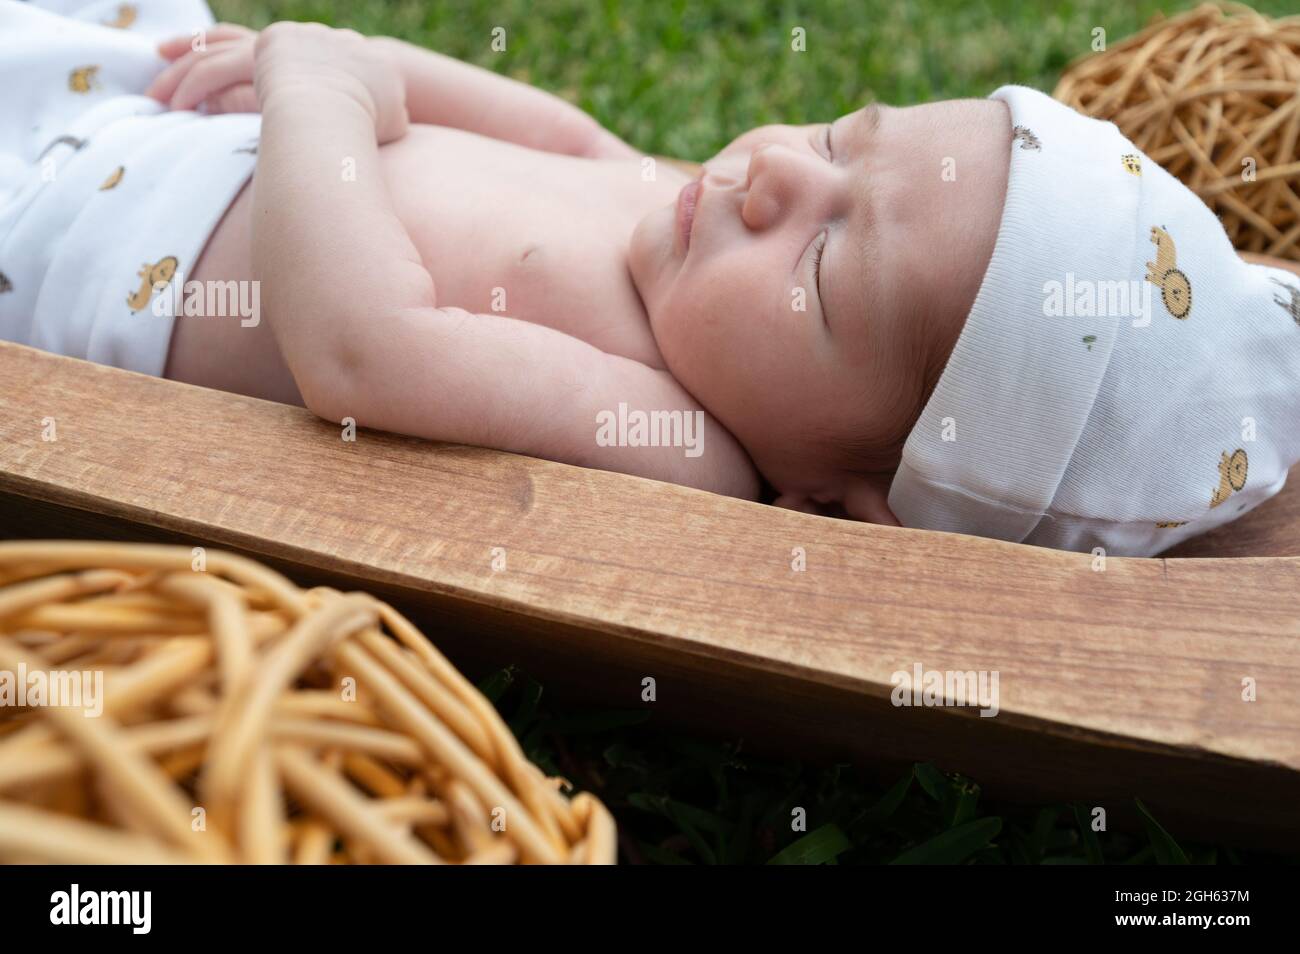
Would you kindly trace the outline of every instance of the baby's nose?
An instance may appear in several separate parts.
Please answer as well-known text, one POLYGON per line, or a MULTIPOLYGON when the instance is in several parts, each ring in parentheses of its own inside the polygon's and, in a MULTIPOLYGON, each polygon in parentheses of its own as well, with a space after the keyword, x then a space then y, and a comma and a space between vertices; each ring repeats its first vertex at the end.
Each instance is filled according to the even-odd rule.
POLYGON ((782 217, 819 193, 816 164, 813 157, 808 157, 791 148, 778 143, 767 143, 756 148, 751 155, 748 170, 748 188, 745 202, 742 208, 742 217, 749 229, 760 230, 774 226, 782 217))

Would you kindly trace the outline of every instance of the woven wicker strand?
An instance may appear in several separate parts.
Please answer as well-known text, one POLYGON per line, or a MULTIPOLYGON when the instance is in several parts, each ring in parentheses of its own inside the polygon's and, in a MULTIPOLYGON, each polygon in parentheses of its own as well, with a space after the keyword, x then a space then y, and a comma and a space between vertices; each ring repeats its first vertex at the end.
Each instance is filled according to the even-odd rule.
POLYGON ((117 863, 613 863, 617 854, 615 824, 603 805, 587 792, 568 799, 525 755, 493 707, 407 619, 374 597, 322 587, 304 591, 265 566, 226 551, 208 550, 198 571, 191 548, 117 543, 33 541, 0 543, 0 675, 39 672, 103 672, 103 714, 88 718, 81 707, 0 705, 0 862, 117 863))
POLYGON ((1300 165, 1296 152, 1300 129, 1300 15, 1273 20, 1243 6, 1206 4, 1175 18, 1155 20, 1147 29, 1101 52, 1069 65, 1053 95, 1085 114, 1112 121, 1149 157, 1185 183, 1217 213, 1237 250, 1300 260, 1300 165))

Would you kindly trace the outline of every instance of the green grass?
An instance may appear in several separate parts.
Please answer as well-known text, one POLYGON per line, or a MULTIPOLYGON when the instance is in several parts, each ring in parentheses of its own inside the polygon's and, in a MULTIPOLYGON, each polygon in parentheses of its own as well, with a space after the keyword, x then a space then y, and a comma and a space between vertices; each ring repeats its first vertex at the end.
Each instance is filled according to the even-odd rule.
POLYGON ((741 741, 717 742, 655 727, 650 710, 550 709, 540 683, 511 666, 480 681, 480 689, 495 703, 529 757, 551 775, 567 778, 577 789, 595 792, 619 821, 621 861, 660 864, 1235 864, 1286 860, 1223 846, 1178 843, 1138 799, 1132 801, 1141 827, 1138 832, 1091 831, 1091 806, 1061 803, 1026 807, 989 803, 977 782, 921 762, 885 786, 847 764, 823 765, 751 755, 741 741), (793 813, 801 809, 804 825, 796 831, 793 813))
MULTIPOLYGON (((1170 16, 1188 7, 1153 2, 1018 0, 896 2, 892 0, 832 0, 816 3, 728 0, 710 3, 593 0, 471 0, 452 4, 409 0, 215 0, 217 17, 258 27, 277 19, 306 19, 402 38, 540 86, 576 103, 641 150, 687 158, 704 159, 745 130, 764 123, 821 121, 873 100, 905 105, 940 98, 983 96, 1010 81, 1051 90, 1066 63, 1089 50, 1094 27, 1103 27, 1112 43, 1137 29, 1160 9, 1170 16), (494 26, 507 28, 507 51, 495 54, 489 46, 494 26), (794 26, 806 30, 807 51, 798 54, 789 47, 794 26)), ((1023 808, 988 803, 977 783, 920 763, 890 786, 881 786, 850 767, 754 758, 739 741, 724 745, 656 728, 646 711, 548 710, 540 684, 508 668, 483 683, 535 762, 601 797, 619 821, 622 861, 658 863, 1085 863, 1090 861, 1230 863, 1258 858, 1226 847, 1176 844, 1143 808, 1144 834, 1091 833, 1086 808, 1065 804, 1023 808), (792 812, 806 811, 806 830, 792 830, 792 812)), ((1254 5, 1264 13, 1284 14, 1295 0, 1265 0, 1254 5)))
MULTIPOLYGON (((218 17, 259 27, 277 19, 314 20, 402 38, 536 85, 578 104, 640 150, 692 159, 706 159, 742 131, 763 124, 825 121, 872 100, 903 105, 943 98, 984 96, 1003 83, 1024 83, 1051 91, 1065 64, 1090 50, 1093 28, 1102 27, 1111 44, 1140 28, 1159 10, 1170 16, 1194 5, 1138 0, 1116 4, 1113 0, 975 0, 822 0, 800 3, 771 0, 720 0, 704 3, 675 0, 466 0, 450 3, 417 0, 215 0, 218 17), (489 46, 494 27, 506 28, 507 50, 495 54, 489 46), (791 30, 806 30, 806 52, 791 51, 791 30)), ((1255 8, 1277 16, 1294 9, 1294 0, 1260 0, 1255 8)))

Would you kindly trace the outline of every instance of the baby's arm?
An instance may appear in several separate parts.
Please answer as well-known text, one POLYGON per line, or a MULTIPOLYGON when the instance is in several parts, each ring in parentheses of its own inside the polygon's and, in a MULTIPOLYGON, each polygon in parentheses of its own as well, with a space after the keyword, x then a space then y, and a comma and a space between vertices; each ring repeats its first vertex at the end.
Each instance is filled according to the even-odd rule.
MULTIPOLYGON (((415 122, 453 127, 540 150, 589 158, 627 158, 641 155, 579 108, 556 96, 492 72, 390 37, 371 37, 368 42, 390 60, 402 78, 409 116, 415 122)), ((203 48, 195 51, 187 34, 159 44, 159 52, 172 63, 152 81, 147 93, 176 109, 192 109, 202 103, 210 113, 256 111, 259 107, 250 82, 257 32, 235 24, 220 24, 209 31, 203 48)))
POLYGON ((594 158, 627 158, 641 155, 577 106, 545 91, 484 69, 397 39, 377 36, 371 39, 392 58, 404 80, 408 112, 413 122, 448 126, 545 151, 594 158))
POLYGON ((269 28, 258 45, 258 90, 264 117, 254 189, 253 262, 269 323, 307 406, 324 418, 441 440, 482 445, 580 465, 625 472, 748 498, 757 496, 757 477, 745 452, 727 431, 705 414, 701 456, 687 457, 682 447, 603 447, 597 444, 597 415, 625 403, 632 409, 694 412, 703 410, 668 374, 602 351, 553 329, 499 316, 438 307, 434 283, 394 211, 379 160, 376 131, 391 124, 384 105, 370 111, 366 100, 392 99, 382 89, 363 96, 347 74, 370 71, 359 36, 290 24, 284 29, 269 28))
POLYGON ((322 384, 308 404, 315 413, 336 423, 350 416, 363 426, 440 440, 485 446, 576 465, 647 477, 749 499, 758 496, 757 476, 743 448, 666 372, 601 351, 580 340, 550 328, 510 318, 437 307, 431 303, 406 308, 356 344, 345 372, 322 384), (700 456, 688 456, 687 447, 603 446, 596 440, 602 413, 615 420, 620 402, 637 411, 674 411, 690 416, 688 437, 700 456))

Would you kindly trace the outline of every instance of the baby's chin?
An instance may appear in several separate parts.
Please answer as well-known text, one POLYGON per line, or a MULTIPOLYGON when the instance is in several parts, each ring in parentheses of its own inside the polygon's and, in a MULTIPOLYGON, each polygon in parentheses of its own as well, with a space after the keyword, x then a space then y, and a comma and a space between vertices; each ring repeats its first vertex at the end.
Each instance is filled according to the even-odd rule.
POLYGON ((629 271, 651 320, 666 297, 681 267, 679 256, 674 245, 675 209, 671 204, 645 215, 635 227, 630 240, 628 253, 629 271))

